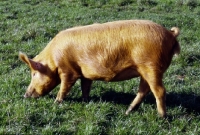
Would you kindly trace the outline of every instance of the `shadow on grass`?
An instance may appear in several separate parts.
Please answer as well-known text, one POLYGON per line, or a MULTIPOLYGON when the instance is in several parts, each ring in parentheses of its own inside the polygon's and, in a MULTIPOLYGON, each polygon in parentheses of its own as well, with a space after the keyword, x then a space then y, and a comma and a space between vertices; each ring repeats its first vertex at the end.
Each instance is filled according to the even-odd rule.
POLYGON ((198 54, 194 54, 190 55, 186 57, 187 65, 191 65, 191 66, 195 64, 195 63, 198 64, 200 63, 200 55, 198 54))
MULTIPOLYGON (((174 107, 179 107, 179 106, 186 109, 186 112, 191 113, 195 113, 199 114, 200 112, 200 96, 193 93, 167 93, 166 100, 166 106, 169 107, 176 108, 174 107)), ((118 92, 117 92, 112 89, 110 89, 110 90, 104 93, 99 97, 94 95, 95 96, 90 97, 90 100, 96 102, 103 101, 107 102, 111 102, 115 104, 121 104, 129 106, 130 103, 132 102, 136 95, 128 93, 118 92)), ((154 97, 152 93, 150 93, 144 98, 143 102, 146 104, 152 104, 156 105, 156 102, 154 97)), ((72 98, 68 97, 67 100, 71 100, 77 102, 82 102, 82 99, 80 98, 72 98)))
MULTIPOLYGON (((186 109, 187 113, 188 112, 200 113, 200 96, 196 95, 193 93, 168 93, 166 97, 166 103, 167 107, 175 107, 180 106, 186 109)), ((130 94, 128 93, 116 92, 112 90, 108 92, 107 92, 102 95, 102 100, 108 102, 113 102, 117 104, 129 105, 135 97, 137 95, 130 94)), ((143 102, 147 104, 156 104, 155 98, 154 98, 153 94, 149 93, 144 99, 143 102)))
POLYGON ((167 106, 171 107, 175 107, 180 106, 186 109, 187 113, 188 112, 200 113, 200 96, 193 93, 171 93, 167 94, 167 98, 166 96, 167 99, 166 104, 167 102, 167 106))

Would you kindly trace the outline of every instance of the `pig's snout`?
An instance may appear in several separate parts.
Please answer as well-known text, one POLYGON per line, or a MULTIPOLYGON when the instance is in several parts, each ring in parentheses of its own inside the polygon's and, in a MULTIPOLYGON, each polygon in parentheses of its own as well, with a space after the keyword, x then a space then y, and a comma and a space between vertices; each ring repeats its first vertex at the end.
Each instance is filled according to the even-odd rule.
POLYGON ((36 98, 40 96, 37 92, 33 90, 34 91, 26 91, 25 95, 24 93, 24 98, 28 98, 31 97, 36 98))
POLYGON ((27 93, 25 93, 24 96, 24 98, 28 98, 29 97, 27 93))

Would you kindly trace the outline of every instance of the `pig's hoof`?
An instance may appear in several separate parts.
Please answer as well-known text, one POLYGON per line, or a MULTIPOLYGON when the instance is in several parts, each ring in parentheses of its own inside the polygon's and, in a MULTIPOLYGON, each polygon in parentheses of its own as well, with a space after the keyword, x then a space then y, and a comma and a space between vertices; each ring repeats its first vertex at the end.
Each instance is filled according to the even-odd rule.
POLYGON ((127 110, 125 114, 128 115, 129 114, 131 110, 127 110))
POLYGON ((158 115, 162 118, 167 118, 167 117, 166 113, 162 113, 164 114, 160 114, 158 115))
POLYGON ((131 112, 133 108, 130 106, 127 110, 125 114, 127 115, 131 112))
POLYGON ((62 103, 64 101, 61 99, 57 99, 53 102, 56 103, 62 103))
POLYGON ((87 97, 88 98, 83 97, 82 100, 82 101, 87 103, 88 101, 89 103, 89 98, 87 97))

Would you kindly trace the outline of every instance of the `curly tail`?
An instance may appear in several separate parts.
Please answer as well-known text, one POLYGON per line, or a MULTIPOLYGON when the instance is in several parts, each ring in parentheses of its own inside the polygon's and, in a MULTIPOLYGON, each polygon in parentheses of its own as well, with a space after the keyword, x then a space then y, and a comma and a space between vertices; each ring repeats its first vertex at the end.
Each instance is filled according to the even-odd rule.
POLYGON ((175 38, 176 37, 180 34, 180 32, 179 28, 175 27, 173 27, 172 26, 171 31, 175 38))
MULTIPOLYGON (((173 46, 173 54, 178 55, 179 54, 181 49, 179 44, 177 40, 175 39, 175 42, 173 46)), ((170 30, 174 37, 176 38, 180 33, 180 32, 179 28, 175 27, 172 27, 171 30, 170 30)))

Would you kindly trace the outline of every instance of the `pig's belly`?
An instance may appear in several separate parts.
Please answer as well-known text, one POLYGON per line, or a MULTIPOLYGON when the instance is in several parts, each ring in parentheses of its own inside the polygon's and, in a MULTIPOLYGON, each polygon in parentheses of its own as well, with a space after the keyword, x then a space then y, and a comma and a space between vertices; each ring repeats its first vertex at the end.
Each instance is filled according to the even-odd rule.
POLYGON ((109 81, 107 82, 112 81, 119 81, 128 80, 132 78, 140 76, 140 75, 135 68, 129 68, 131 67, 123 69, 122 69, 118 71, 114 71, 110 69, 100 69, 84 68, 82 69, 82 73, 84 77, 89 79, 92 80, 96 80, 109 81))
POLYGON ((110 81, 119 81, 128 80, 132 78, 140 76, 140 75, 136 70, 131 68, 126 68, 128 69, 125 69, 116 74, 114 77, 109 80, 110 81))

